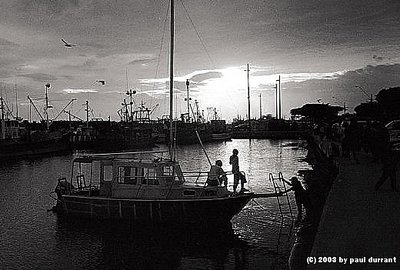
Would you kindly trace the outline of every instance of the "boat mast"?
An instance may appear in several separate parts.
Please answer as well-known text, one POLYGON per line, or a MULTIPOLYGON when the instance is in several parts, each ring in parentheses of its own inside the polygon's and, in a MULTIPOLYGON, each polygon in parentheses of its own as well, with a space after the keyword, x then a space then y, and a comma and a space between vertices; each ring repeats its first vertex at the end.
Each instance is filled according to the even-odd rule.
POLYGON ((251 117, 250 112, 251 111, 250 108, 250 90, 249 73, 250 69, 249 68, 249 64, 247 64, 247 67, 245 71, 247 72, 247 82, 248 98, 248 120, 249 128, 249 132, 251 132, 251 126, 250 121, 251 117))
POLYGON ((278 119, 278 86, 276 82, 274 87, 275 91, 275 118, 278 119))
POLYGON ((18 99, 17 86, 15 82, 14 86, 16 98, 16 119, 18 122, 19 118, 18 103, 18 99))
POLYGON ((89 125, 89 103, 87 99, 85 103, 86 107, 85 109, 86 113, 86 126, 88 129, 89 125))
POLYGON ((171 160, 175 159, 174 158, 173 147, 174 136, 173 135, 173 97, 174 77, 173 70, 174 48, 174 15, 175 17, 174 10, 174 0, 171 0, 170 3, 171 7, 170 30, 170 94, 170 132, 169 149, 171 160))
POLYGON ((45 106, 46 128, 49 129, 49 118, 48 111, 49 107, 48 94, 48 90, 50 87, 50 83, 47 83, 45 86, 45 106))
POLYGON ((5 120, 4 107, 4 103, 3 98, 4 97, 0 96, 1 103, 0 107, 1 105, 1 123, 2 139, 4 140, 6 136, 5 135, 5 120))
POLYGON ((190 122, 190 104, 189 89, 189 81, 190 80, 186 79, 187 95, 186 102, 187 100, 187 122, 190 122))
POLYGON ((282 118, 281 113, 282 112, 281 109, 282 104, 281 97, 281 78, 279 74, 278 80, 275 80, 279 83, 277 84, 278 94, 278 101, 279 111, 278 109, 279 115, 279 119, 281 119, 282 118))

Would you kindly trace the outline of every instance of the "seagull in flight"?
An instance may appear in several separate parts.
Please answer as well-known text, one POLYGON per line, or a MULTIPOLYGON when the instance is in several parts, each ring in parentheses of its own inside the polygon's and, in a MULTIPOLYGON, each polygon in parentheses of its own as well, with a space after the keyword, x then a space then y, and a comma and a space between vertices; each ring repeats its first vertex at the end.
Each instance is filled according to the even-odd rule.
POLYGON ((67 42, 63 39, 60 40, 64 43, 65 48, 66 47, 71 48, 74 46, 76 46, 76 44, 72 44, 67 42))

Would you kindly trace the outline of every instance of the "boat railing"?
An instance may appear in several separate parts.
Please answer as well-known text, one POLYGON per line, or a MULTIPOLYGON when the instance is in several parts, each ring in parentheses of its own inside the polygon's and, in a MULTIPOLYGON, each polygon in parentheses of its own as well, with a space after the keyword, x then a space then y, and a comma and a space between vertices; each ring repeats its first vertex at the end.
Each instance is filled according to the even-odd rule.
POLYGON ((168 151, 166 150, 160 150, 158 151, 144 151, 128 152, 106 153, 94 153, 90 154, 88 153, 80 154, 75 157, 76 161, 85 160, 89 160, 94 159, 92 160, 111 159, 139 159, 137 160, 154 158, 159 159, 167 159, 167 157, 163 155, 168 153, 168 151))
POLYGON ((185 179, 185 182, 193 183, 198 184, 205 184, 206 181, 209 175, 209 172, 201 171, 184 171, 182 173, 185 179))
MULTIPOLYGON (((207 171, 185 171, 183 172, 182 172, 185 179, 185 182, 194 183, 198 185, 206 185, 207 179, 210 177, 218 177, 218 175, 212 175, 207 171)), ((228 183, 233 183, 234 172, 233 174, 232 171, 228 171, 223 175, 226 175, 228 179, 228 183)), ((241 171, 242 174, 246 177, 246 176, 245 172, 241 171)))

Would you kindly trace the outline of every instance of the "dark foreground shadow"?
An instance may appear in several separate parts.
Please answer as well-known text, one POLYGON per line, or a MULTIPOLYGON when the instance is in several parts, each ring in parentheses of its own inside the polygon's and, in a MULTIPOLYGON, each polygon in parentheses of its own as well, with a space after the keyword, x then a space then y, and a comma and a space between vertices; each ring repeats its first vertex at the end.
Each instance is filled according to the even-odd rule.
MULTIPOLYGON (((246 259, 247 243, 241 240, 234 233, 230 223, 223 227, 219 227, 214 229, 183 226, 169 226, 137 224, 126 224, 118 222, 111 222, 88 220, 78 221, 58 218, 56 235, 57 249, 70 256, 57 260, 64 261, 65 269, 224 269, 227 265, 231 269, 246 269, 246 259)), ((62 253, 56 253, 62 257, 62 253)))

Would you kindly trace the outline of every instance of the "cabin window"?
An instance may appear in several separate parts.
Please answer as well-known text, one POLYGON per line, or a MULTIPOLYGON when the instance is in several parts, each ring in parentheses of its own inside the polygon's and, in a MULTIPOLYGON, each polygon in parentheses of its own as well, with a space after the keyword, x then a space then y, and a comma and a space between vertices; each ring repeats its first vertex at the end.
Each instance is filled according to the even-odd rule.
POLYGON ((121 167, 119 167, 118 180, 119 184, 120 183, 135 185, 139 182, 137 181, 142 178, 142 169, 140 168, 125 166, 121 167))
POLYGON ((174 177, 174 167, 172 166, 164 166, 163 169, 163 176, 165 179, 167 184, 172 182, 174 178, 173 175, 174 177))
POLYGON ((113 177, 113 174, 112 165, 105 165, 107 166, 103 166, 103 181, 112 181, 113 177))
POLYGON ((174 170, 174 167, 172 166, 164 166, 163 169, 163 175, 166 176, 173 176, 174 172, 173 168, 174 170))
POLYGON ((184 196, 195 196, 196 193, 195 190, 184 190, 183 193, 184 196))
POLYGON ((155 168, 144 168, 144 178, 142 180, 142 184, 155 185, 159 185, 159 181, 156 177, 156 172, 155 168))
POLYGON ((155 168, 144 168, 144 177, 148 179, 155 179, 156 177, 156 173, 155 168))

